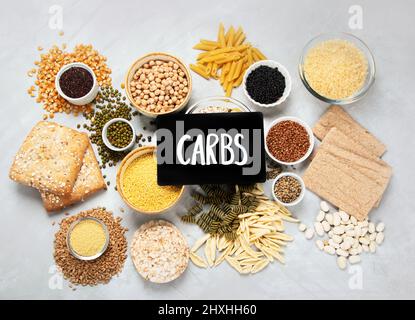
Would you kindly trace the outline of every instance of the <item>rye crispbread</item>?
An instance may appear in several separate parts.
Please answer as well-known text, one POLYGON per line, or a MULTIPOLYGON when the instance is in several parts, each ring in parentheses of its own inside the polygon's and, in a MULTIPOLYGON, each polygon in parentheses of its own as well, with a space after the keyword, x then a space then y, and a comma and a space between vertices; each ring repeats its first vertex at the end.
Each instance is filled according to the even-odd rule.
POLYGON ((311 163, 303 177, 306 187, 342 210, 354 216, 359 220, 363 220, 368 214, 372 208, 378 204, 390 180, 392 170, 390 166, 383 161, 374 156, 362 146, 358 144, 336 129, 332 129, 323 141, 311 163))
POLYGON ((313 133, 319 140, 323 140, 327 133, 334 127, 339 130, 351 139, 360 144, 370 151, 374 155, 378 157, 382 156, 386 150, 386 146, 352 118, 342 107, 332 104, 313 127, 313 133))
POLYGON ((18 182, 38 189, 38 190, 50 192, 59 195, 66 195, 70 193, 78 176, 86 149, 89 144, 89 140, 86 134, 77 131, 57 124, 52 122, 41 121, 36 124, 24 141, 15 158, 9 173, 11 179, 18 182))
POLYGON ((155 283, 166 283, 175 280, 184 272, 187 267, 189 259, 189 249, 186 241, 183 235, 173 224, 164 220, 153 220, 144 224, 135 232, 133 240, 131 244, 131 256, 136 269, 141 276, 145 279, 155 283))
POLYGON ((91 145, 89 145, 85 153, 82 166, 72 191, 69 195, 62 196, 47 192, 40 192, 44 207, 48 212, 60 210, 68 206, 81 201, 101 190, 106 189, 106 184, 101 172, 100 168, 91 145))

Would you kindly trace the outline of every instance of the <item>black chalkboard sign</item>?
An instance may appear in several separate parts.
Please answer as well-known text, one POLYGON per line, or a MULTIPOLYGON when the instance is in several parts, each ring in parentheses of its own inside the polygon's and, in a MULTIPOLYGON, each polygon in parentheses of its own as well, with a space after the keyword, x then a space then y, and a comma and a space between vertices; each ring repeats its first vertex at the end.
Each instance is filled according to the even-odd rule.
POLYGON ((247 112, 245 113, 218 113, 196 114, 178 114, 158 116, 156 120, 157 128, 157 173, 159 185, 227 184, 249 184, 266 181, 263 120, 263 115, 259 112, 247 112))

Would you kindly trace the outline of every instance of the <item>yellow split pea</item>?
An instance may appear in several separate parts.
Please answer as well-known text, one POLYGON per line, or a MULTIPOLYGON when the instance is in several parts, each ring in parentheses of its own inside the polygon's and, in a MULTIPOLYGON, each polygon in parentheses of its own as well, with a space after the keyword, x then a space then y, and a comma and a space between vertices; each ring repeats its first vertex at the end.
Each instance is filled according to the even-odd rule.
POLYGON ((157 164, 153 154, 149 153, 141 156, 131 162, 124 172, 121 183, 124 196, 132 206, 148 212, 153 211, 160 211, 172 205, 180 195, 182 187, 176 186, 159 186, 157 183, 157 164))
POLYGON ((69 242, 70 246, 75 253, 83 257, 91 257, 101 252, 105 245, 106 241, 106 233, 102 225, 98 222, 94 220, 90 219, 86 219, 78 222, 74 227, 71 232, 69 236, 69 242))

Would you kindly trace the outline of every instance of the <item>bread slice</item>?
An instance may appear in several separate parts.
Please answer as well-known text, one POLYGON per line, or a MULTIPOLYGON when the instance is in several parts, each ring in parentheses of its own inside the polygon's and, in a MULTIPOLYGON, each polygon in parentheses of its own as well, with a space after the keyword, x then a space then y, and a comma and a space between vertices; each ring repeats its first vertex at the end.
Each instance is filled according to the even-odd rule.
POLYGON ((45 208, 48 212, 60 210, 68 206, 81 201, 101 190, 106 189, 106 185, 98 163, 91 145, 89 145, 86 151, 81 169, 71 194, 62 196, 47 192, 40 192, 43 203, 45 208))
POLYGON ((9 173, 11 179, 18 182, 39 189, 37 190, 51 192, 57 195, 65 195, 71 193, 81 167, 86 149, 89 144, 88 136, 75 130, 50 122, 42 121, 36 124, 24 141, 15 158, 9 173))
POLYGON ((393 170, 383 161, 370 154, 352 140, 337 130, 334 130, 327 135, 317 152, 310 165, 303 176, 306 187, 342 210, 354 216, 359 220, 363 220, 377 203, 382 196, 388 184, 393 170))
POLYGON ((334 127, 356 142, 360 144, 375 156, 379 157, 383 155, 386 150, 386 146, 357 122, 341 107, 336 105, 331 105, 328 109, 314 126, 313 131, 314 135, 320 140, 323 140, 329 131, 334 127))

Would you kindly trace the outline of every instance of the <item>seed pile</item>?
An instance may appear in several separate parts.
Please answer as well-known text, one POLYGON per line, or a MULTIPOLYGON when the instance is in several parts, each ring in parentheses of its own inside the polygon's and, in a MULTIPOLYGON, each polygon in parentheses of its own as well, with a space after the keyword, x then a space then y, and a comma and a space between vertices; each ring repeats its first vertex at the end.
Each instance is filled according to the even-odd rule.
POLYGON ((208 234, 197 240, 191 249, 190 258, 195 265, 202 268, 211 267, 216 267, 226 259, 229 265, 242 274, 251 274, 259 272, 263 269, 271 262, 276 260, 284 264, 283 250, 287 243, 293 240, 292 237, 284 233, 284 221, 295 222, 299 221, 292 218, 290 212, 285 208, 275 202, 269 200, 263 193, 262 189, 257 185, 251 192, 243 192, 243 195, 251 196, 259 202, 256 208, 244 213, 238 215, 240 224, 237 230, 235 239, 227 239, 225 235, 212 234, 208 234), (204 258, 196 252, 204 246, 204 258))
POLYGON ((129 124, 120 121, 118 122, 112 123, 112 124, 108 126, 107 133, 107 137, 110 144, 118 148, 123 148, 129 145, 131 141, 133 138, 133 132, 129 124))
POLYGON ((366 252, 375 253, 378 246, 382 244, 384 240, 384 233, 385 225, 381 222, 376 225, 366 217, 363 221, 359 221, 354 217, 342 211, 338 211, 331 213, 328 204, 323 200, 320 205, 320 210, 315 220, 314 228, 308 228, 303 224, 299 224, 299 230, 305 233, 307 239, 312 239, 315 233, 320 237, 329 236, 323 240, 319 239, 315 242, 318 248, 328 254, 337 256, 337 263, 340 269, 346 269, 347 263, 354 264, 361 262, 361 253, 366 252))
POLYGON ((255 186, 235 186, 233 190, 228 190, 220 185, 200 185, 205 194, 197 192, 191 195, 198 203, 189 210, 187 214, 181 217, 181 221, 188 223, 195 223, 206 233, 222 235, 231 240, 236 238, 240 222, 237 215, 253 210, 257 207, 259 202, 254 197, 243 193, 254 190, 255 186), (203 212, 203 205, 208 205, 209 209, 203 212))
POLYGON ((269 131, 266 138, 266 142, 268 149, 273 156, 277 159, 284 162, 293 162, 302 158, 307 152, 310 146, 309 136, 305 128, 297 122, 289 120, 285 120, 274 125, 269 131))
POLYGON ((83 285, 95 285, 108 283, 112 277, 120 273, 124 265, 126 259, 127 243, 125 236, 126 228, 122 227, 120 217, 115 217, 103 208, 97 208, 81 212, 80 213, 66 218, 61 221, 59 231, 55 234, 54 249, 54 256, 55 262, 65 279, 74 284, 83 285), (67 234, 71 224, 75 221, 84 217, 93 217, 102 221, 107 227, 109 234, 109 244, 107 249, 104 254, 95 260, 91 261, 83 261, 78 259, 71 255, 67 246, 67 234))
POLYGON ((132 80, 129 85, 132 96, 135 102, 140 108, 149 112, 158 113, 163 113, 171 111, 175 109, 184 102, 189 92, 189 83, 186 74, 179 64, 172 61, 151 60, 137 70, 134 75, 132 80))
POLYGON ((286 203, 291 203, 298 199, 302 191, 302 187, 299 181, 295 178, 291 176, 283 176, 276 181, 274 189, 274 192, 276 196, 281 202, 286 203))
POLYGON ((250 97, 257 102, 264 104, 271 104, 277 102, 282 96, 285 90, 286 84, 284 75, 276 68, 272 68, 268 66, 260 66, 253 70, 248 76, 246 82, 246 89, 250 97))
POLYGON ((146 212, 160 211, 172 205, 180 195, 182 187, 176 186, 159 186, 157 183, 157 163, 153 153, 147 153, 133 160, 125 170, 121 179, 121 183, 122 191, 124 196, 132 206, 146 212))
MULTIPOLYGON (((116 118, 123 118, 130 121, 139 112, 133 111, 131 107, 125 102, 126 98, 122 96, 120 92, 112 87, 102 87, 96 98, 95 111, 88 113, 84 113, 85 118, 89 120, 89 124, 84 124, 83 128, 89 131, 91 142, 97 145, 102 168, 106 168, 107 163, 111 167, 115 165, 126 156, 127 152, 117 152, 106 147, 102 139, 102 131, 105 124, 110 120, 116 118)), ((79 124, 77 128, 81 128, 79 124)))
POLYGON ((351 96, 363 87, 368 73, 368 62, 363 52, 351 42, 343 40, 328 40, 317 45, 309 50, 305 58, 304 65, 304 69, 306 80, 315 91, 326 98, 335 99, 343 99, 351 96))
POLYGON ((55 45, 46 53, 40 55, 40 60, 34 63, 37 67, 30 71, 30 76, 36 74, 35 86, 31 86, 27 92, 33 97, 36 96, 34 92, 37 86, 37 97, 36 101, 43 104, 43 109, 49 113, 49 117, 53 118, 55 113, 61 112, 78 114, 82 112, 86 112, 91 110, 91 106, 76 106, 71 104, 61 97, 59 95, 55 87, 55 79, 58 72, 64 65, 74 62, 81 62, 89 66, 93 71, 100 86, 107 86, 111 84, 111 70, 106 63, 107 58, 103 56, 90 45, 78 44, 72 52, 67 52, 55 45))
POLYGON ((63 93, 67 96, 71 98, 79 98, 83 97, 90 92, 93 86, 93 78, 89 71, 81 67, 72 67, 67 70, 63 72, 59 79, 59 85, 63 93))

